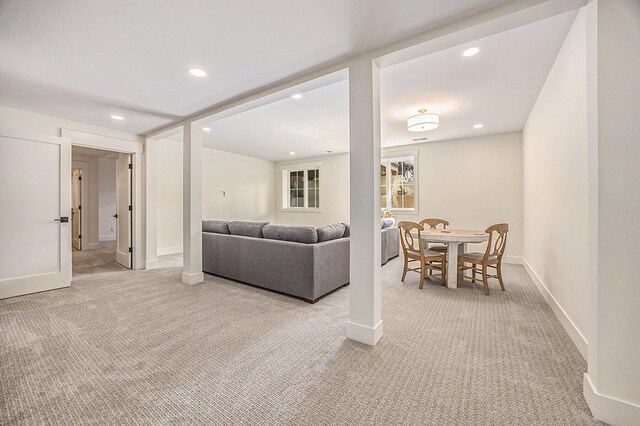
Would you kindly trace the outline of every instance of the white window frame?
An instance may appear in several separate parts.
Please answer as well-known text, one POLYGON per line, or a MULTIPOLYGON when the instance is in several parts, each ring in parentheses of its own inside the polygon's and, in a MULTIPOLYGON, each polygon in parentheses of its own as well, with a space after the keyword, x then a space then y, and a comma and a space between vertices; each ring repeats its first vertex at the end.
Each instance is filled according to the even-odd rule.
POLYGON ((381 165, 386 165, 388 170, 390 170, 389 163, 410 160, 413 162, 414 168, 414 208, 391 208, 391 174, 387 172, 386 179, 386 185, 387 189, 386 198, 386 205, 381 205, 381 208, 387 210, 394 212, 400 212, 404 214, 419 214, 419 200, 418 196, 419 192, 418 165, 418 152, 400 152, 396 153, 389 153, 388 155, 381 159, 381 165))
POLYGON ((282 189, 281 194, 281 203, 280 210, 290 212, 313 212, 318 213, 322 212, 323 200, 323 195, 322 184, 323 176, 321 162, 309 162, 305 163, 299 163, 285 164, 280 166, 281 184, 282 189), (289 178, 290 173, 296 171, 304 171, 304 207, 290 207, 290 185, 289 178), (308 207, 309 196, 308 179, 308 170, 318 170, 320 177, 318 183, 319 199, 318 197, 319 207, 308 207))

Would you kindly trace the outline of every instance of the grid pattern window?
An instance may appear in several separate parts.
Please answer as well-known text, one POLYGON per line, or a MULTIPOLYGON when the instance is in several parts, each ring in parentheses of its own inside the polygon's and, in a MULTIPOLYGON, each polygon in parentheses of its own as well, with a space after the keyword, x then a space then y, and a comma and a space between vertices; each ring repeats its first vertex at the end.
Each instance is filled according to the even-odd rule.
POLYGON ((320 168, 319 164, 301 164, 297 165, 287 165, 282 167, 282 171, 283 181, 282 185, 283 189, 282 206, 283 209, 307 210, 318 211, 320 208, 320 168))
POLYGON ((381 207, 390 210, 395 210, 414 211, 416 207, 417 182, 416 177, 416 156, 403 157, 387 159, 383 159, 381 163, 380 173, 381 195, 381 207))

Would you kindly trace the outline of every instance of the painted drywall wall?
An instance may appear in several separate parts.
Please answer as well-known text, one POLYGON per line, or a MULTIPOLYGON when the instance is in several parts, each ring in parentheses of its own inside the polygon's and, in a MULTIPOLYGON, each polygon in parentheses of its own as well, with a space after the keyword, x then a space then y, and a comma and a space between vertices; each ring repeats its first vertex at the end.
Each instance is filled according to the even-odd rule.
MULTIPOLYGON (((394 213, 397 221, 404 220, 417 222, 425 217, 437 217, 445 219, 450 222, 450 228, 482 230, 493 224, 507 222, 510 227, 505 255, 508 261, 518 262, 522 255, 522 136, 520 132, 425 143, 382 150, 382 159, 417 153, 418 157, 418 210, 414 213, 394 213)), ((475 251, 484 250, 484 245, 469 245, 468 249, 475 251)))
MULTIPOLYGON (((275 221, 275 164, 271 161, 230 153, 209 148, 203 148, 202 180, 203 190, 203 219, 275 221), (221 196, 221 191, 225 191, 225 197, 221 196)), ((182 143, 166 139, 152 142, 157 144, 157 239, 158 255, 182 252, 182 143)))
POLYGON ((349 222, 350 201, 349 186, 349 153, 312 158, 308 158, 281 162, 277 163, 275 168, 276 206, 275 222, 281 224, 306 225, 317 227, 334 223, 349 222), (308 162, 315 163, 320 163, 320 198, 321 212, 303 212, 287 211, 282 208, 283 184, 281 166, 308 162))
POLYGON ((116 220, 113 216, 116 212, 116 159, 107 157, 99 157, 98 160, 99 195, 98 199, 99 205, 99 241, 112 241, 116 239, 116 234, 115 230, 116 224, 116 220))
POLYGON ((524 194, 524 258, 536 281, 544 286, 543 293, 548 292, 552 297, 550 303, 583 354, 586 352, 586 333, 588 325, 588 288, 587 279, 588 245, 587 104, 586 66, 586 38, 584 12, 580 12, 577 17, 560 51, 527 121, 523 134, 524 194), (559 312, 554 306, 554 302, 561 308, 559 312), (566 315, 570 324, 561 315, 566 315))
MULTIPOLYGON (((394 212, 397 220, 417 221, 426 217, 441 217, 449 220, 451 226, 460 229, 484 229, 493 223, 508 222, 510 226, 507 254, 509 261, 519 261, 522 255, 522 136, 519 132, 480 137, 411 145, 382 150, 382 157, 387 158, 411 154, 418 155, 419 206, 417 212, 411 214, 394 212)), ((320 226, 332 223, 349 221, 349 153, 276 163, 276 223, 320 226), (282 181, 280 167, 287 164, 313 162, 321 161, 321 213, 282 211, 282 181)), ((470 249, 483 249, 481 244, 470 249)))

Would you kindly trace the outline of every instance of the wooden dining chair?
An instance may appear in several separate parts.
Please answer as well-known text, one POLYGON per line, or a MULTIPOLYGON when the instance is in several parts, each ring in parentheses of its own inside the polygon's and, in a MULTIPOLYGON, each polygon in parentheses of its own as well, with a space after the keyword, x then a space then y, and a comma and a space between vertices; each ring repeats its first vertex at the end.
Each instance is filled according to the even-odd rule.
MULTIPOLYGON (((419 224, 425 227, 428 225, 430 229, 445 229, 449 224, 449 222, 443 219, 435 218, 427 218, 420 221, 419 224), (441 224, 442 228, 438 228, 441 224)), ((429 250, 441 252, 446 253, 447 251, 447 244, 439 244, 437 243, 432 245, 431 244, 427 245, 429 250)))
POLYGON ((488 283, 488 278, 497 278, 501 287, 502 291, 505 291, 502 275, 501 264, 507 240, 507 235, 509 228, 509 224, 504 223, 491 226, 484 231, 489 235, 486 249, 484 253, 474 252, 462 254, 458 256, 458 275, 464 278, 471 278, 472 283, 475 283, 477 274, 480 273, 486 296, 490 294, 488 283), (472 276, 470 277, 463 275, 466 270, 472 270, 472 276), (489 274, 488 268, 495 268, 495 274, 489 274), (465 266, 466 263, 470 263, 470 266, 465 266))
POLYGON ((443 253, 424 249, 421 234, 424 230, 423 226, 415 222, 402 221, 397 225, 400 230, 400 238, 404 256, 404 267, 401 281, 404 282, 408 271, 420 272, 420 283, 419 288, 422 289, 425 278, 439 276, 442 280, 442 285, 446 287, 446 255, 443 253), (410 267, 410 262, 419 262, 419 266, 410 267), (439 270, 440 274, 428 274, 427 271, 432 271, 439 270))

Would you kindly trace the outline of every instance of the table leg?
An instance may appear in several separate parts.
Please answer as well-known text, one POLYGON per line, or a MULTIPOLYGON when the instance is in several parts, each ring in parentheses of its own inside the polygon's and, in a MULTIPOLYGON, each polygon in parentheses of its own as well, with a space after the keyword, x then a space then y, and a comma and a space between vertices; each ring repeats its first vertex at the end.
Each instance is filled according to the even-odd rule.
POLYGON ((447 259, 447 288, 457 288, 457 278, 458 260, 458 256, 459 242, 448 242, 447 259))

